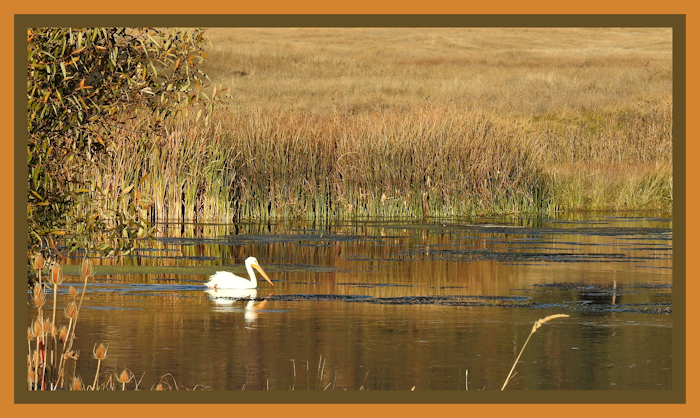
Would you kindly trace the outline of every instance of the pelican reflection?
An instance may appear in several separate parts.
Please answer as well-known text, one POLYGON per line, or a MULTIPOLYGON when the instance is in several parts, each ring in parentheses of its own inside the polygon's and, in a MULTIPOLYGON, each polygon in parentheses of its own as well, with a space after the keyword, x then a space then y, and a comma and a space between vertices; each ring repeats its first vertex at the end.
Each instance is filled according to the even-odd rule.
POLYGON ((256 304, 257 293, 257 289, 235 289, 209 288, 205 291, 216 306, 216 310, 234 312, 241 312, 240 308, 234 307, 237 302, 248 300, 243 310, 246 323, 253 322, 256 318, 259 310, 263 309, 272 293, 271 293, 262 301, 256 304))

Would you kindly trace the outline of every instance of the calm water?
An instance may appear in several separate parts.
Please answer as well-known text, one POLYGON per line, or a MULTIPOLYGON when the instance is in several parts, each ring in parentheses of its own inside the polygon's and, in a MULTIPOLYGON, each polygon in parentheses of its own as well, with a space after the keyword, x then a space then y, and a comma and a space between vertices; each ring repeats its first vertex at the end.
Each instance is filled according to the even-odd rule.
MULTIPOLYGON (((96 277, 89 283, 77 334, 81 355, 76 372, 91 383, 97 362, 90 357, 95 342, 108 344, 108 356, 101 369, 106 373, 128 368, 141 378, 141 389, 149 389, 169 373, 179 386, 219 390, 412 390, 464 390, 467 369, 469 390, 499 390, 536 319, 561 312, 571 317, 549 321, 532 336, 507 388, 511 390, 590 389, 601 390, 672 389, 672 224, 669 213, 642 217, 590 215, 557 219, 494 219, 426 221, 360 221, 318 225, 298 222, 216 225, 161 225, 158 239, 132 258, 96 260, 96 277), (205 292, 202 282, 219 269, 246 276, 242 261, 254 254, 275 285, 262 281, 256 293, 205 292)), ((68 286, 59 288, 59 309, 66 305, 68 286)), ((66 266, 66 274, 78 274, 77 266, 66 266)), ((66 282, 78 283, 78 276, 68 276, 66 282)), ((29 308, 30 319, 37 309, 29 308)))

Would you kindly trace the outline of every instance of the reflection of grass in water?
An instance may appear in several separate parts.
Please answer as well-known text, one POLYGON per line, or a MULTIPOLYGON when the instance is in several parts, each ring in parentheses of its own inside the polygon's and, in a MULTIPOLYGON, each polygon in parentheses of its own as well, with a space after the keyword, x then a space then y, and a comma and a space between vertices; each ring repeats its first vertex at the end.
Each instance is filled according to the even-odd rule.
MULTIPOLYGON (((116 267, 117 269, 120 268, 126 269, 131 268, 130 266, 118 266, 116 267)), ((78 268, 76 267, 75 267, 76 269, 78 268)), ((89 351, 88 352, 89 354, 89 351)))
MULTIPOLYGON (((166 274, 183 275, 203 275, 212 274, 218 271, 225 270, 240 275, 246 272, 245 267, 239 264, 231 265, 203 265, 181 266, 155 265, 111 265, 106 264, 97 266, 95 276, 107 276, 137 274, 144 275, 162 275, 166 274)), ((304 264, 282 264, 279 263, 271 265, 265 267, 272 272, 278 273, 283 272, 308 272, 319 273, 338 272, 340 269, 333 267, 304 264)), ((63 274, 67 276, 76 276, 80 275, 80 267, 77 265, 67 265, 63 267, 63 274)))
MULTIPOLYGON (((71 301, 65 311, 69 326, 61 326, 57 331, 55 310, 59 293, 58 289, 62 282, 62 268, 56 263, 51 263, 50 280, 53 285, 53 319, 44 318, 43 311, 47 301, 42 280, 42 270, 45 264, 43 259, 37 256, 33 263, 39 279, 32 290, 32 299, 38 311, 37 316, 28 329, 27 336, 28 340, 27 375, 29 390, 50 390, 67 389, 75 391, 90 390, 123 390, 131 389, 138 391, 144 376, 138 379, 131 370, 125 368, 120 372, 100 372, 102 363, 108 357, 108 346, 102 343, 94 345, 92 356, 97 362, 92 385, 85 386, 82 377, 76 374, 77 363, 80 353, 71 347, 75 338, 77 324, 89 278, 93 276, 94 271, 89 258, 82 262, 80 274, 84 281, 82 293, 78 299, 79 292, 72 287, 67 294, 71 301), (73 360, 72 375, 68 366, 69 360, 73 360)), ((326 360, 321 355, 313 386, 314 390, 335 390, 337 373, 334 372, 332 381, 326 383, 326 360)), ((165 374, 151 390, 178 390, 179 386, 171 374, 165 374)), ((365 390, 365 382, 369 374, 368 370, 359 390, 365 390)), ((296 382, 296 365, 293 364, 296 382)), ((269 391, 269 379, 265 385, 269 391)), ((289 389, 294 390, 294 383, 289 389)), ((197 385, 194 389, 201 387, 197 385)))
MULTIPOLYGON (((71 390, 139 390, 143 376, 138 380, 132 371, 125 369, 117 374, 110 372, 100 373, 100 364, 107 356, 107 347, 101 344, 94 347, 93 356, 97 361, 97 367, 92 385, 85 387, 80 376, 75 376, 75 365, 73 365, 73 375, 65 374, 71 370, 66 361, 71 359, 77 364, 79 353, 71 352, 70 335, 74 338, 77 321, 82 303, 82 296, 85 292, 85 287, 79 299, 77 291, 71 290, 69 297, 75 302, 81 300, 80 304, 72 303, 73 308, 65 310, 69 321, 66 333, 60 332, 58 340, 51 332, 55 327, 49 321, 35 320, 28 332, 29 351, 28 374, 30 389, 44 387, 51 389, 63 388, 66 384, 71 390), (61 358, 59 368, 45 367, 51 360, 61 358), (31 351, 35 341, 37 349, 31 351), (57 373, 51 374, 54 369, 57 373)), ((307 388, 315 390, 336 390, 337 371, 331 375, 325 359, 321 355, 315 377, 307 373, 307 388)), ((545 323, 553 319, 568 317, 568 315, 556 314, 536 321, 511 370, 501 390, 505 388, 511 377, 517 363, 534 332, 545 323)), ((184 387, 178 385, 172 375, 166 374, 151 390, 177 390, 184 387)), ((42 286, 37 284, 34 291, 34 302, 41 313, 46 300, 42 292, 42 286)), ((92 275, 92 269, 84 263, 82 271, 86 287, 88 277, 92 275)), ((368 370, 358 390, 365 390, 365 382, 370 372, 368 370)), ((294 390, 296 381, 296 364, 293 362, 295 380, 289 390, 294 390)), ((197 385, 194 389, 207 387, 197 385)), ((264 385, 269 390, 269 381, 264 385)))
MULTIPOLYGON (((219 264, 235 273, 245 272, 239 264, 251 253, 280 271, 302 271, 316 272, 319 266, 335 266, 343 270, 355 270, 359 264, 348 258, 361 256, 377 260, 396 259, 400 257, 425 260, 436 260, 447 257, 469 261, 469 257, 497 257, 506 262, 523 263, 542 263, 533 255, 540 254, 555 258, 542 235, 552 235, 551 239, 564 245, 572 241, 583 243, 573 248, 565 247, 566 252, 578 253, 589 243, 592 252, 599 252, 611 247, 599 245, 613 240, 648 240, 670 241, 670 220, 649 221, 642 217, 638 228, 619 228, 617 218, 606 218, 605 223, 612 227, 591 228, 600 224, 595 215, 577 216, 570 214, 561 221, 524 218, 482 219, 450 219, 436 223, 419 220, 398 220, 350 221, 323 226, 305 221, 282 221, 270 224, 232 224, 225 226, 202 225, 203 231, 200 236, 194 232, 199 225, 186 224, 184 234, 180 237, 180 229, 175 226, 163 228, 160 236, 150 243, 144 242, 149 248, 139 249, 134 256, 99 260, 103 265, 96 265, 97 274, 154 274, 171 275, 170 279, 179 279, 174 275, 199 274, 211 274, 210 265, 219 264), (567 219, 580 219, 573 225, 580 224, 589 228, 573 228, 569 225, 558 225, 567 219), (528 250, 516 259, 506 259, 511 249, 528 250), (297 261, 305 263, 297 269, 287 264, 297 261), (144 270, 156 263, 162 271, 144 270), (527 249, 528 242, 532 245, 541 244, 541 248, 527 249), (450 251, 446 244, 461 246, 450 251), (338 251, 344 251, 345 257, 338 257, 338 251), (113 271, 109 264, 119 264, 113 271), (636 231, 642 234, 624 235, 636 231), (482 222, 496 222, 486 226, 482 222), (128 269, 130 264, 134 270, 115 270, 128 269), (312 229, 316 235, 309 234, 312 229)), ((640 250, 631 241, 629 250, 623 241, 613 245, 614 251, 636 257, 648 255, 647 250, 640 250)), ((79 275, 76 265, 66 265, 66 275, 79 275)), ((653 265, 665 266, 670 264, 663 259, 653 265)), ((663 245, 651 242, 648 247, 656 246, 663 245)), ((70 263, 80 263, 73 258, 70 263)))

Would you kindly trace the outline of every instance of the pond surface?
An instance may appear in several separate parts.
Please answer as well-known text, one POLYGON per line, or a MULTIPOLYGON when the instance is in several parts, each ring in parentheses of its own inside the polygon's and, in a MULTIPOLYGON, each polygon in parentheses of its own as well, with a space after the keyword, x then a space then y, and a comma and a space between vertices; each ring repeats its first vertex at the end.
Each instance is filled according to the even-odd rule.
MULTIPOLYGON (((535 321, 555 313, 570 316, 547 322, 532 335, 506 390, 603 390, 672 389, 672 223, 670 213, 642 216, 579 215, 561 219, 384 220, 339 222, 321 225, 300 222, 212 225, 160 225, 158 238, 134 256, 117 259, 94 259, 96 276, 89 282, 77 331, 80 355, 76 371, 87 383, 93 380, 97 362, 90 357, 95 343, 108 345, 108 355, 101 368, 105 375, 128 368, 141 380, 141 389, 151 389, 164 375, 170 384, 192 389, 242 390, 500 390, 535 321), (248 256, 255 256, 275 285, 260 280, 256 292, 205 291, 203 284, 214 271, 225 270, 247 277, 243 263, 248 256)), ((77 264, 65 267, 66 279, 80 289, 77 264)), ((59 287, 58 306, 61 310, 69 299, 67 285, 59 287)), ((37 309, 29 308, 30 320, 37 309)))

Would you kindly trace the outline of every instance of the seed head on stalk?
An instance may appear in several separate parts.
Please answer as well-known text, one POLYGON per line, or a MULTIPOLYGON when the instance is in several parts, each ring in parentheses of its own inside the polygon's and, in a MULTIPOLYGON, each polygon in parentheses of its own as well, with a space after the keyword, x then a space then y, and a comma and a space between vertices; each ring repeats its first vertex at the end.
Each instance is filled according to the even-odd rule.
POLYGON ((33 254, 33 268, 39 272, 43 269, 45 262, 43 255, 39 252, 33 254))
POLYGON ((123 384, 122 385, 122 392, 123 390, 124 392, 126 383, 128 383, 132 380, 134 376, 131 372, 126 369, 123 370, 123 371, 116 376, 118 381, 123 384))
POLYGON ((93 358, 97 359, 98 363, 95 377, 94 382, 92 386, 92 391, 96 390, 96 389, 101 361, 105 359, 107 355, 108 348, 103 344, 101 343, 93 349, 93 358))
POLYGON ((68 337, 68 330, 66 326, 64 325, 62 325, 58 331, 59 339, 64 345, 68 337))
POLYGON ((44 323, 40 318, 33 320, 32 327, 32 332, 35 338, 41 338, 44 332, 44 323))
POLYGON ((75 302, 71 301, 66 307, 64 311, 66 317, 70 319, 74 319, 77 315, 77 306, 75 302))
POLYGON ((86 257, 83 261, 81 265, 81 272, 84 277, 92 276, 94 273, 93 265, 91 259, 86 257))
POLYGON ((70 320, 68 330, 68 339, 63 348, 64 354, 61 358, 58 375, 59 374, 58 383, 62 384, 64 376, 66 359, 71 357, 73 341, 75 338, 75 330, 76 328, 80 310, 85 295, 88 279, 93 274, 92 263, 89 258, 85 258, 81 266, 81 270, 83 282, 83 287, 80 299, 78 303, 77 298, 78 291, 71 287, 70 290, 70 295, 72 296, 73 300, 66 309, 65 314, 70 320))
POLYGON ((104 360, 107 356, 108 347, 101 343, 93 349, 93 358, 97 359, 99 361, 104 360))
POLYGON ((49 282, 55 286, 59 285, 60 284, 64 281, 64 278, 61 266, 58 262, 54 262, 51 267, 50 273, 48 278, 49 282))
POLYGON ((32 299, 34 303, 35 306, 39 308, 43 307, 46 301, 45 298, 45 294, 42 288, 43 287, 39 285, 35 285, 33 289, 32 295, 32 299))
POLYGON ((553 319, 567 317, 570 315, 562 314, 554 314, 556 315, 551 315, 541 319, 537 320, 533 326, 531 332, 528 337, 520 352, 515 361, 502 387, 501 391, 503 391, 505 388, 519 359, 521 356, 530 338, 536 331, 539 328, 545 323, 553 319))
MULTIPOLYGON (((49 277, 49 281, 53 286, 53 313, 51 322, 47 329, 51 330, 52 338, 53 336, 54 348, 55 346, 56 327, 55 323, 56 319, 57 295, 58 291, 58 286, 64 281, 64 277, 61 266, 58 262, 54 262, 51 267, 49 277)), ((52 357, 52 364, 54 360, 56 357, 52 357)))
POLYGON ((79 376, 72 379, 71 390, 76 391, 81 391, 83 387, 83 383, 81 378, 79 376))

